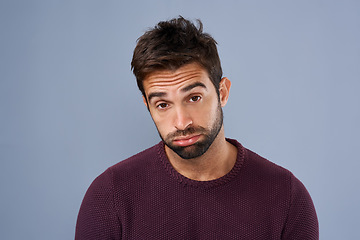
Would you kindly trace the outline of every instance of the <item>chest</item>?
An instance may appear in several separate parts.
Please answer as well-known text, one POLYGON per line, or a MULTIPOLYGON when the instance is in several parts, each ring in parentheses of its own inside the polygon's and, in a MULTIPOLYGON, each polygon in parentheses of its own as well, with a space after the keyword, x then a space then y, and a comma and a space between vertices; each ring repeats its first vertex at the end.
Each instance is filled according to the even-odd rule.
POLYGON ((276 198, 268 196, 261 190, 251 190, 239 188, 227 187, 222 187, 210 189, 195 188, 187 186, 179 186, 170 188, 165 186, 154 188, 148 187, 141 190, 131 196, 119 200, 117 209, 121 224, 123 237, 126 239, 280 239, 281 233, 286 216, 286 203, 280 196, 276 198))

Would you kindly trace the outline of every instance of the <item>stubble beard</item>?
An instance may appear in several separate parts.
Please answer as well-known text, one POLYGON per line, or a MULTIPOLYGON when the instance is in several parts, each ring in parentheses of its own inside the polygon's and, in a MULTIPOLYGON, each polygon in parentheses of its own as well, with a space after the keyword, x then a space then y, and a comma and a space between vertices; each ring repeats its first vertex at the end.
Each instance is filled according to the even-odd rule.
POLYGON ((219 103, 219 105, 216 114, 217 114, 216 118, 210 129, 205 128, 200 126, 196 127, 197 126, 191 126, 183 130, 179 130, 175 132, 169 134, 164 138, 160 133, 158 129, 160 137, 167 147, 168 147, 173 151, 179 156, 184 159, 191 159, 196 158, 204 154, 210 147, 218 135, 222 127, 223 123, 223 112, 221 107, 219 103), (193 134, 198 135, 202 135, 203 139, 198 141, 191 145, 183 147, 183 146, 174 145, 172 142, 175 137, 193 135, 193 134))

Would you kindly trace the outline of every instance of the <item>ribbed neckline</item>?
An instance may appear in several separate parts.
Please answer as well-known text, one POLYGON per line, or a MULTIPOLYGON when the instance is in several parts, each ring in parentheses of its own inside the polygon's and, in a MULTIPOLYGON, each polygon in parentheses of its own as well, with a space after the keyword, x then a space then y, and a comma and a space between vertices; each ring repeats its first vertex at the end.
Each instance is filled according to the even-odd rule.
POLYGON ((165 144, 161 141, 157 146, 157 151, 160 159, 163 165, 170 176, 176 179, 179 183, 190 186, 195 187, 210 188, 225 184, 230 181, 236 176, 237 176, 243 164, 244 160, 244 153, 245 149, 239 142, 233 139, 226 138, 227 141, 236 146, 238 150, 236 162, 230 172, 220 178, 208 181, 199 181, 190 179, 182 175, 174 169, 166 155, 165 150, 165 144))

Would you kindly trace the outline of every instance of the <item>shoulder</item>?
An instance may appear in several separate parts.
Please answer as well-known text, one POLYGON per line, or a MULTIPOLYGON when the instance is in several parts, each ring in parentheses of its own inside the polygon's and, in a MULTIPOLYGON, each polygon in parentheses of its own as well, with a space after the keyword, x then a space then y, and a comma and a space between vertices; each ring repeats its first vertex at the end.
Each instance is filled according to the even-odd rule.
POLYGON ((125 186, 134 186, 134 184, 140 184, 145 181, 144 176, 146 175, 146 171, 151 171, 151 170, 155 164, 159 149, 161 148, 160 144, 157 144, 137 154, 114 165, 105 170, 105 171, 95 178, 89 187, 84 197, 82 205, 88 206, 90 205, 94 206, 100 202, 107 202, 111 205, 110 203, 114 197, 114 193, 118 190, 119 186, 123 186, 127 189, 132 189, 125 186))
POLYGON ((149 183, 151 179, 158 175, 159 172, 163 171, 162 163, 160 159, 161 151, 163 151, 163 146, 161 142, 130 157, 110 167, 97 178, 93 182, 100 181, 104 181, 104 179, 107 179, 106 183, 111 184, 115 191, 134 191, 134 189, 141 187, 144 185, 149 183))
POLYGON ((95 178, 89 187, 88 192, 94 192, 95 194, 99 191, 106 192, 110 192, 114 190, 114 186, 122 179, 127 181, 131 181, 131 179, 139 180, 139 176, 141 176, 146 172, 148 167, 152 167, 155 163, 158 156, 158 152, 161 147, 159 143, 124 160, 121 161, 105 170, 105 171, 95 178))
POLYGON ((256 179, 257 181, 261 181, 271 183, 277 182, 282 184, 289 185, 291 180, 292 173, 288 170, 261 156, 249 149, 244 147, 239 143, 236 140, 234 144, 237 146, 239 152, 241 152, 243 157, 242 170, 242 175, 248 179, 256 179))
POLYGON ((258 189, 261 189, 267 192, 269 196, 279 199, 284 199, 284 203, 287 207, 286 214, 286 221, 284 231, 283 230, 284 239, 318 239, 318 224, 316 212, 311 198, 306 188, 300 180, 294 176, 294 174, 288 170, 270 161, 247 149, 245 149, 244 171, 252 184, 256 184, 258 189))
POLYGON ((246 148, 243 147, 244 157, 244 162, 242 168, 242 174, 244 182, 248 183, 249 185, 253 186, 254 184, 258 186, 258 189, 263 189, 271 190, 271 194, 278 194, 278 196, 282 196, 289 203, 300 195, 307 197, 308 195, 307 191, 305 187, 299 179, 295 177, 293 173, 289 170, 281 166, 280 166, 269 160, 246 148))
POLYGON ((247 167, 251 174, 253 174, 260 178, 264 178, 268 180, 277 180, 286 184, 291 192, 293 195, 295 191, 306 191, 305 187, 299 179, 295 177, 293 173, 289 170, 283 167, 278 165, 271 161, 265 158, 250 150, 245 148, 245 166, 247 167))
POLYGON ((289 176, 291 174, 290 171, 261 156, 254 152, 246 148, 245 149, 245 160, 246 164, 250 167, 256 168, 258 172, 262 173, 273 174, 278 174, 285 175, 289 176))
POLYGON ((159 153, 161 149, 161 143, 159 143, 128 158, 114 165, 109 168, 110 171, 115 173, 122 172, 139 170, 144 168, 144 166, 148 166, 148 164, 151 164, 154 160, 158 159, 159 153))
POLYGON ((112 185, 116 185, 121 181, 122 183, 127 182, 131 182, 132 180, 136 181, 140 181, 145 176, 147 172, 151 172, 158 165, 159 153, 162 147, 160 143, 159 143, 128 158, 119 162, 112 166, 107 169, 94 180, 93 184, 97 182, 111 183, 112 185))

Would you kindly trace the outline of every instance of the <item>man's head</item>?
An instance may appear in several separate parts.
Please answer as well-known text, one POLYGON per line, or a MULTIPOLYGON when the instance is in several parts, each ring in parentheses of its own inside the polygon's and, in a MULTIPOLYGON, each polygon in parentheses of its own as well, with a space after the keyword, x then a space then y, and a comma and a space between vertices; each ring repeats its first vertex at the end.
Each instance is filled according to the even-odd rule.
MULTIPOLYGON (((227 101, 231 84, 227 78, 223 78, 215 40, 207 34, 202 32, 202 25, 200 21, 198 29, 191 22, 180 17, 166 22, 160 22, 154 29, 150 30, 140 37, 133 55, 132 66, 139 88, 143 95, 144 102, 148 109, 160 135, 166 146, 183 159, 189 159, 196 158, 204 154, 211 146, 223 128, 223 117, 222 108, 227 101)), ((222 131, 221 137, 224 137, 222 131)))
POLYGON ((138 86, 144 97, 146 98, 143 85, 143 81, 149 74, 159 70, 175 70, 187 64, 195 62, 201 65, 207 72, 218 93, 219 85, 222 75, 221 65, 216 45, 216 41, 208 34, 203 32, 202 22, 198 20, 199 27, 197 27, 191 22, 181 17, 166 21, 160 22, 153 28, 143 34, 138 40, 133 56, 131 64, 133 72, 136 77, 138 86))

